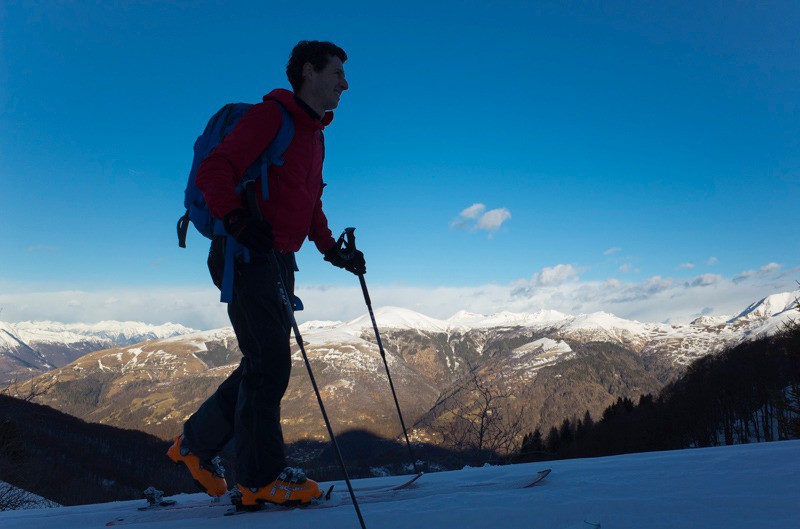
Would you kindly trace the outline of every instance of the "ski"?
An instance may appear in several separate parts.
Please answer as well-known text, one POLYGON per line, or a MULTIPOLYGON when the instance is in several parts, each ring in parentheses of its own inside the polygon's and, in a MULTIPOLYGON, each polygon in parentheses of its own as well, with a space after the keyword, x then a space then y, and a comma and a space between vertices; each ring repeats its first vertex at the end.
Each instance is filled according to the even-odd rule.
POLYGON ((234 491, 231 491, 231 499, 232 506, 225 511, 224 516, 230 516, 265 510, 272 510, 292 508, 300 508, 307 509, 312 508, 330 500, 335 485, 330 485, 325 494, 321 497, 305 505, 299 505, 295 503, 282 505, 266 503, 262 503, 251 507, 241 506, 241 494, 234 495, 234 491))
POLYGON ((425 474, 422 471, 413 475, 408 479, 396 485, 388 485, 359 487, 355 487, 354 490, 357 493, 362 493, 366 492, 370 493, 375 492, 389 492, 397 490, 401 490, 409 487, 425 474))
MULTIPOLYGON (((293 509, 310 510, 334 508, 353 504, 346 490, 334 490, 333 485, 329 485, 326 492, 320 500, 307 505, 290 505, 262 504, 257 510, 237 509, 233 503, 226 501, 190 498, 185 504, 179 499, 175 505, 146 508, 144 512, 119 517, 107 523, 106 526, 115 526, 166 521, 176 519, 197 519, 284 511, 293 509)), ((400 497, 431 494, 437 494, 436 488, 429 492, 424 484, 417 483, 424 474, 417 473, 394 485, 357 487, 354 490, 360 504, 385 503, 400 497)), ((549 468, 537 472, 530 480, 513 482, 489 481, 474 483, 462 483, 458 487, 466 492, 497 487, 505 487, 515 489, 530 488, 542 482, 551 472, 549 468)), ((175 501, 173 498, 165 501, 175 501)))
MULTIPOLYGON (((551 473, 552 469, 548 468, 537 472, 532 479, 519 483, 512 484, 511 488, 529 488, 534 486, 542 481, 551 473)), ((502 486, 503 482, 496 481, 483 481, 471 483, 465 483, 461 485, 462 488, 475 489, 489 488, 502 486)))
MULTIPOLYGON (((262 511, 264 510, 271 511, 278 509, 294 508, 309 509, 334 507, 348 503, 349 498, 345 497, 340 501, 331 501, 334 487, 332 484, 325 495, 320 499, 308 505, 299 506, 295 505, 282 506, 280 505, 264 504, 259 508, 252 509, 244 508, 234 505, 225 512, 225 516, 230 516, 262 511)), ((401 490, 411 487, 424 474, 420 472, 413 475, 407 480, 396 485, 367 487, 355 487, 354 491, 358 497, 363 497, 368 500, 374 497, 401 490)), ((347 495, 347 491, 335 491, 341 496, 347 495)))
POLYGON ((539 483, 543 480, 551 473, 552 469, 548 468, 538 472, 534 479, 527 483, 521 488, 529 488, 534 486, 539 483))

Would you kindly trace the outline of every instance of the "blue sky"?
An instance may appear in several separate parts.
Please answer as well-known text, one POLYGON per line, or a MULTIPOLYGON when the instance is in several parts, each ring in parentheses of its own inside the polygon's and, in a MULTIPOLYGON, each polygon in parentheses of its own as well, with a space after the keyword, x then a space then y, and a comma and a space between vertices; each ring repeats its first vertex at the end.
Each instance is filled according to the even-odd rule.
MULTIPOLYGON (((188 2, 160 3, 4 2, 0 9, 0 309, 0 320, 49 319, 68 321, 131 319, 159 323, 170 320, 201 328, 225 325, 224 307, 217 304, 205 270, 206 241, 193 232, 186 250, 177 248, 175 232, 194 141, 212 113, 228 101, 257 101, 272 88, 288 86, 283 70, 291 48, 300 39, 333 40, 351 57, 345 65, 350 86, 327 133, 325 209, 335 234, 352 224, 368 260, 368 280, 375 305, 400 305, 443 318, 461 309, 485 312, 555 309, 575 313, 602 309, 626 317, 658 321, 732 312, 772 292, 794 290, 800 275, 797 210, 800 199, 800 7, 795 3, 647 2, 586 3, 468 2, 402 2, 390 8, 369 3, 188 2)), ((301 251, 298 286, 308 308, 302 318, 345 319, 364 311, 356 279, 324 263, 311 244, 301 251)))

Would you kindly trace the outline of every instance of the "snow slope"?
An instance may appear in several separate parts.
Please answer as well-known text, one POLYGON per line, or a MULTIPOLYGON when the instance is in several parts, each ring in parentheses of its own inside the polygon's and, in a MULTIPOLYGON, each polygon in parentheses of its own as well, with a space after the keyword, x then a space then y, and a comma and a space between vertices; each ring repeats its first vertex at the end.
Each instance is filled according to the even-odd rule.
MULTIPOLYGON (((498 528, 595 529, 665 529, 686 528, 719 529, 800 528, 800 488, 800 441, 782 442, 537 463, 499 467, 472 468, 425 475, 415 488, 394 493, 390 501, 360 505, 368 529, 418 529, 454 527, 460 529, 498 528), (544 482, 528 490, 513 487, 547 466, 554 470, 544 482)), ((310 527, 330 529, 359 528, 352 504, 313 510, 292 509, 223 518, 224 507, 169 511, 169 520, 156 521, 164 511, 139 513, 136 509, 144 500, 41 510, 0 512, 0 527, 19 529, 83 529, 104 527, 107 522, 121 518, 145 517, 129 527, 183 529, 268 527, 272 529, 302 529, 310 527)), ((397 483, 399 476, 353 481, 356 487, 397 483)), ((177 495, 178 504, 208 503, 207 497, 201 494, 177 495)), ((337 490, 345 490, 344 483, 338 482, 337 490)))

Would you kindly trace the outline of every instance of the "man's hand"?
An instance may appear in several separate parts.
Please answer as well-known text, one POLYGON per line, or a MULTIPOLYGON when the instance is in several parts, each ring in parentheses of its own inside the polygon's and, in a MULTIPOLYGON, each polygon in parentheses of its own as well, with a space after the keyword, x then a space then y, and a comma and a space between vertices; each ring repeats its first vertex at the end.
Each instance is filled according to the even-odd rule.
POLYGON ((356 275, 362 275, 366 273, 366 267, 364 255, 361 251, 356 249, 351 252, 344 252, 340 249, 338 243, 324 253, 324 259, 337 267, 342 268, 356 275))
POLYGON ((272 232, 272 227, 267 221, 255 219, 245 209, 241 208, 233 211, 227 214, 223 222, 226 230, 235 240, 250 250, 260 253, 266 253, 272 250, 274 238, 272 232))

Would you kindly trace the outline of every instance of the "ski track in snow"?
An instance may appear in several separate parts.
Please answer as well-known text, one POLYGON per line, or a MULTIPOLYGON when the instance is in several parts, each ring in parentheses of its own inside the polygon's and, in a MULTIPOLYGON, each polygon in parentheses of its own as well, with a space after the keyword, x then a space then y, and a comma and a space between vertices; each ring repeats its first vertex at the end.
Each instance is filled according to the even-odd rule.
MULTIPOLYGON (((419 487, 395 493, 391 501, 363 504, 361 508, 368 529, 446 528, 471 529, 500 527, 562 529, 673 529, 678 528, 719 529, 800 528, 800 488, 800 440, 737 446, 635 454, 610 457, 556 461, 497 467, 467 468, 457 471, 426 474, 419 482, 419 487), (550 467, 554 471, 541 483, 529 489, 512 488, 511 484, 524 482, 541 469, 550 467), (490 481, 498 486, 485 486, 490 481)), ((139 522, 131 527, 183 529, 268 527, 272 529, 298 529, 312 527, 331 529, 360 527, 352 505, 345 504, 330 508, 314 510, 293 509, 223 517, 224 507, 196 511, 213 512, 214 518, 194 518, 189 509, 170 521, 139 522)), ((0 527, 19 529, 75 529, 100 528, 113 519, 157 512, 140 513, 135 509, 146 502, 136 501, 35 510, 0 512, 0 527)), ((402 480, 398 477, 353 480, 355 486, 392 485, 402 480)), ((184 494, 173 497, 181 504, 209 501, 204 494, 184 494)), ((335 482, 338 492, 346 490, 343 482, 335 482)))

